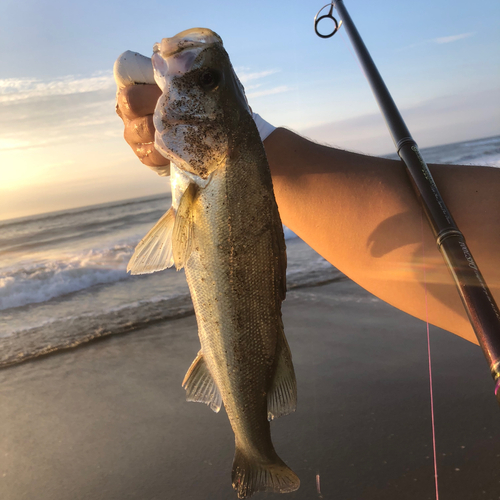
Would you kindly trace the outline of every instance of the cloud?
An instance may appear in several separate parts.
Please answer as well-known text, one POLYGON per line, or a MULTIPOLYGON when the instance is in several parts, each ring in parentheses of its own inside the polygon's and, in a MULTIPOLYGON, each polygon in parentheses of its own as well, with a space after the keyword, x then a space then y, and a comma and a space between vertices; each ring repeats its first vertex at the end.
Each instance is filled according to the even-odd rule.
MULTIPOLYGON (((500 133, 500 118, 498 108, 491 105, 499 90, 499 88, 474 94, 450 95, 429 100, 410 108, 400 110, 413 136, 421 148, 496 135, 500 133)), ((395 150, 381 114, 376 113, 305 128, 298 127, 300 133, 312 139, 325 144, 334 144, 338 147, 370 154, 383 155, 395 150)))
POLYGON ((432 41, 439 44, 451 43, 459 40, 473 36, 474 35, 473 31, 468 33, 464 33, 462 34, 445 37, 441 37, 433 39, 432 41))
POLYGON ((88 77, 82 77, 78 75, 70 75, 57 78, 53 80, 46 81, 36 78, 13 78, 0 80, 0 103, 9 103, 29 99, 38 99, 53 96, 59 96, 84 93, 110 89, 115 87, 113 76, 111 72, 101 72, 88 77))
MULTIPOLYGON (((93 73, 89 76, 77 75, 66 75, 51 80, 34 77, 24 78, 13 78, 0 80, 0 151, 22 150, 36 148, 44 148, 57 144, 99 141, 119 137, 124 133, 121 122, 116 116, 114 103, 116 88, 111 71, 93 73)), ((278 72, 279 68, 253 72, 250 68, 240 68, 240 77, 243 83, 250 82, 248 97, 254 98, 289 91, 287 86, 276 86, 271 88, 266 78, 278 72)))
POLYGON ((270 89, 254 92, 247 93, 247 96, 249 99, 254 98, 261 97, 263 96, 276 94, 288 91, 290 90, 290 88, 286 86, 279 86, 270 89))
POLYGON ((79 75, 68 75, 49 80, 37 78, 14 78, 0 80, 0 151, 28 149, 78 141, 86 141, 101 140, 121 134, 121 125, 115 114, 114 105, 116 87, 111 72, 99 72, 86 77, 79 75))
POLYGON ((250 81, 263 78, 272 74, 274 74, 280 71, 279 69, 270 69, 272 70, 267 70, 259 72, 252 72, 250 73, 246 72, 242 72, 238 74, 238 77, 243 84, 245 84, 250 81))
POLYGON ((262 87, 262 83, 256 83, 258 84, 249 85, 245 85, 245 91, 248 92, 250 90, 254 90, 254 89, 262 87))
POLYGON ((470 37, 475 35, 475 31, 466 33, 444 37, 438 37, 436 38, 423 40, 407 46, 397 48, 396 51, 400 51, 420 46, 424 45, 433 44, 443 44, 450 43, 470 37))
POLYGON ((266 88, 265 82, 254 82, 257 80, 261 80, 280 71, 278 68, 255 72, 251 72, 249 67, 241 67, 237 69, 237 73, 240 80, 245 86, 247 98, 252 99, 285 92, 291 89, 283 85, 271 88, 266 88), (247 86, 248 82, 252 82, 252 84, 247 86), (257 88, 262 90, 255 91, 257 88))

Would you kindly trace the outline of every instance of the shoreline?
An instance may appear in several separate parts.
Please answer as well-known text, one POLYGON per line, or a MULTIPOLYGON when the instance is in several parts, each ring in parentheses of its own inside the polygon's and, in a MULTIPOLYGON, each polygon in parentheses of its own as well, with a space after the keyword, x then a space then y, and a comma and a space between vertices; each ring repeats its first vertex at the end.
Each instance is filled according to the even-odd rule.
MULTIPOLYGON (((8 500, 145 500, 179 498, 191 500, 236 500, 230 478, 235 441, 224 411, 216 415, 205 405, 187 402, 180 382, 199 349, 195 317, 191 316, 153 324, 133 333, 109 336, 85 345, 85 349, 70 349, 1 370, 0 439, 0 498, 8 500)), ((285 495, 256 493, 255 498, 318 499, 315 476, 319 476, 323 498, 386 500, 435 498, 425 324, 380 301, 348 279, 321 286, 291 289, 283 306, 285 330, 292 351, 298 384, 299 399, 297 412, 272 422, 273 440, 279 455, 300 477, 302 484, 297 492, 285 495)), ((478 347, 432 326, 431 333, 439 485, 441 494, 457 500, 476 498, 498 500, 500 490, 500 433, 498 411, 482 353, 478 347)))
MULTIPOLYGON (((88 344, 105 337, 130 333, 158 323, 188 316, 194 314, 194 310, 189 292, 184 283, 185 292, 163 297, 159 300, 155 297, 126 304, 123 308, 104 310, 90 315, 84 312, 80 316, 60 317, 49 323, 32 326, 0 338, 0 370, 22 363, 88 344)), ((323 264, 307 269, 296 268, 287 274, 287 290, 323 285, 349 279, 333 266, 323 261, 323 264)), ((314 251, 298 238, 293 238, 287 242, 288 252, 294 260, 319 257, 314 251)), ((109 289, 111 294, 116 283, 105 283, 94 286, 94 291, 109 289)), ((53 299, 53 304, 67 300, 72 293, 57 299, 53 299)), ((165 280, 172 279, 172 274, 160 276, 165 280)), ((24 315, 27 319, 30 315, 29 308, 24 315)), ((75 292, 72 298, 77 299, 79 292, 75 292)), ((38 307, 36 303, 25 307, 38 307)), ((101 295, 105 300, 105 294, 101 291, 101 295)), ((51 301, 47 301, 42 307, 51 301)))

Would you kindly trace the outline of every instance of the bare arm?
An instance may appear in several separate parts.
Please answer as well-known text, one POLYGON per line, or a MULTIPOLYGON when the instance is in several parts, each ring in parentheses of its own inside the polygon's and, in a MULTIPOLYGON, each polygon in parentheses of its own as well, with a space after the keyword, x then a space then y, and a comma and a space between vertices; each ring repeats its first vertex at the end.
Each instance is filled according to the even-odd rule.
MULTIPOLYGON (((316 144, 280 127, 264 141, 273 179, 275 194, 283 222, 319 253, 361 286, 388 303, 418 318, 426 319, 424 273, 427 290, 427 305, 429 322, 477 343, 452 279, 437 248, 433 235, 417 201, 401 162, 356 154, 316 144)), ((496 300, 500 303, 500 196, 500 168, 445 165, 430 165, 431 172, 442 195, 462 232, 496 300)), ((153 168, 169 162, 153 150, 150 154, 154 131, 151 116, 160 93, 156 86, 143 85, 126 88, 120 95, 117 109, 125 124, 125 138, 143 163, 153 168)))
MULTIPOLYGON (((427 302, 429 322, 477 343, 452 278, 437 248, 434 237, 420 207, 401 162, 356 154, 315 144, 285 129, 278 129, 264 142, 273 177, 275 193, 283 222, 319 253, 364 288, 388 303, 425 321, 424 261, 427 287, 427 302)), ((442 195, 462 232, 496 300, 500 303, 500 196, 500 168, 446 165, 430 165, 431 172, 442 195)))

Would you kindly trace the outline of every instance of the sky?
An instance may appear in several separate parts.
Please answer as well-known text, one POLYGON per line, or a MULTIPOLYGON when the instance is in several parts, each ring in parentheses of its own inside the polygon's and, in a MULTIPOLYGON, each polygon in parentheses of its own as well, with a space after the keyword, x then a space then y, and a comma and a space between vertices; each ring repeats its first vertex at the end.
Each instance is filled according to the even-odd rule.
MULTIPOLYGON (((343 30, 330 39, 320 39, 313 31, 313 18, 326 0, 316 2, 255 0, 251 2, 219 1, 162 2, 154 0, 135 1, 1 0, 0 15, 0 220, 165 192, 169 184, 141 164, 123 140, 123 127, 114 110, 116 89, 112 75, 113 61, 127 49, 150 56, 155 42, 197 25, 218 32, 245 87, 251 107, 275 126, 285 126, 316 141, 349 150, 378 155, 393 153, 393 145, 377 106, 343 30)), ((418 2, 346 0, 344 2, 418 145, 424 147, 500 134, 500 31, 498 27, 500 4, 497 0, 479 0, 472 10, 465 0, 422 0, 418 2)))

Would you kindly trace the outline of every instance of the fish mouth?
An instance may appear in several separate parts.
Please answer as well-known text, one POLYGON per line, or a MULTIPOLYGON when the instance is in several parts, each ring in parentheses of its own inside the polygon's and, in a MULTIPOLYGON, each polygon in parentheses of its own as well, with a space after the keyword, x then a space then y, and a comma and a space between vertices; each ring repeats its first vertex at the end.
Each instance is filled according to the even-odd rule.
POLYGON ((172 38, 165 38, 160 42, 155 44, 153 48, 153 53, 158 53, 165 59, 166 59, 187 49, 198 48, 203 48, 214 43, 218 43, 222 44, 222 39, 216 33, 209 29, 205 28, 194 28, 180 32, 172 38))
POLYGON ((163 89, 167 75, 180 75, 188 72, 191 68, 196 58, 205 48, 218 43, 222 45, 222 40, 216 33, 209 29, 205 28, 193 28, 184 31, 170 38, 164 38, 161 42, 154 44, 152 60, 156 80, 159 86, 163 89))

